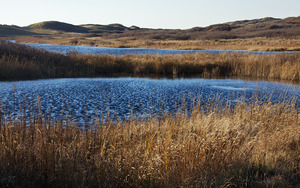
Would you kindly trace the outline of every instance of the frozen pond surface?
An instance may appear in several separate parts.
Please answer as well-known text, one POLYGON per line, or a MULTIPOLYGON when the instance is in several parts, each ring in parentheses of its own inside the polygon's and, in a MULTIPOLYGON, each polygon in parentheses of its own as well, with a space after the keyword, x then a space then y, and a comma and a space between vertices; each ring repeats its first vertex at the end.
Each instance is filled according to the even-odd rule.
MULTIPOLYGON (((82 54, 96 54, 101 55, 99 54, 116 55, 121 56, 127 54, 136 54, 134 55, 143 54, 158 54, 162 55, 169 54, 173 54, 194 53, 199 52, 214 53, 216 54, 225 52, 230 53, 234 52, 245 53, 259 54, 263 54, 282 53, 280 52, 255 51, 235 50, 179 50, 157 49, 135 48, 119 48, 97 47, 82 46, 66 45, 58 45, 44 44, 22 43, 32 47, 43 49, 48 50, 46 51, 61 53, 66 54, 69 52, 73 52, 75 51, 82 54)), ((286 53, 294 53, 292 52, 283 52, 286 53)))
POLYGON ((139 118, 155 117, 159 116, 163 113, 175 113, 183 109, 189 111, 192 105, 192 100, 200 101, 202 108, 219 98, 218 104, 223 105, 230 101, 233 105, 239 101, 239 97, 245 97, 246 101, 250 99, 253 95, 257 96, 263 101, 267 100, 271 97, 272 102, 278 102, 284 100, 289 100, 293 97, 296 97, 297 106, 299 106, 299 86, 280 83, 259 81, 248 81, 228 79, 162 79, 158 80, 145 78, 78 78, 76 79, 57 79, 26 81, 6 82, 0 82, 0 109, 1 117, 6 119, 17 120, 19 116, 26 113, 27 117, 38 111, 38 105, 43 113, 59 119, 71 115, 76 123, 83 124, 87 121, 91 121, 97 117, 102 120, 107 119, 108 115, 113 119, 117 117, 121 119, 130 118, 132 115, 139 118))

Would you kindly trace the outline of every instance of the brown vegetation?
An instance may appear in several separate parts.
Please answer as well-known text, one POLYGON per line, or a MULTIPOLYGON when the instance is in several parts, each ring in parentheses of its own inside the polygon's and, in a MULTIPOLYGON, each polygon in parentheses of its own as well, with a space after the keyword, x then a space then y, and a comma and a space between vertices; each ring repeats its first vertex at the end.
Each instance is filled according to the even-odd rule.
POLYGON ((101 25, 93 24, 89 24, 77 26, 69 24, 54 21, 37 23, 24 28, 14 26, 19 30, 23 30, 24 34, 18 34, 11 29, 7 29, 8 26, 0 26, 0 35, 4 39, 14 39, 20 42, 74 45, 98 46, 107 47, 123 47, 146 48, 193 49, 211 49, 234 50, 284 51, 300 51, 300 45, 299 41, 300 33, 300 17, 292 17, 283 19, 267 18, 238 21, 213 25, 206 27, 196 27, 189 29, 182 30, 178 29, 154 29, 140 28, 136 26, 128 27, 118 24, 101 25))
POLYGON ((259 101, 255 101, 247 107, 244 103, 239 104, 232 111, 229 106, 222 110, 218 110, 214 106, 204 111, 197 106, 190 117, 181 113, 173 117, 167 114, 161 119, 152 119, 145 121, 129 120, 125 122, 114 123, 110 121, 88 125, 88 129, 81 129, 69 120, 52 120, 37 111, 36 115, 32 116, 27 127, 24 120, 19 122, 10 122, 0 121, 0 187, 7 187, 166 187, 293 187, 300 186, 300 132, 299 111, 291 104, 265 104, 261 106, 259 101))
POLYGON ((88 71, 89 67, 86 63, 80 64, 77 63, 76 60, 64 55, 56 53, 52 53, 44 50, 32 48, 25 45, 17 44, 4 41, 0 41, 0 80, 8 80, 12 79, 16 80, 27 79, 50 78, 75 77, 85 77, 94 75, 88 71))
POLYGON ((70 54, 71 57, 82 63, 87 62, 95 68, 95 75, 100 75, 114 73, 120 73, 132 75, 170 77, 203 77, 207 78, 216 77, 230 77, 272 79, 295 81, 300 81, 300 54, 282 54, 262 55, 254 54, 224 53, 219 54, 201 53, 197 53, 195 54, 167 55, 126 55, 121 57, 113 56, 101 56, 70 54))
MULTIPOLYGON (((136 26, 127 27, 120 24, 98 25, 100 24, 88 24, 76 26, 71 24, 54 21, 47 21, 33 24, 23 28, 19 27, 25 31, 29 31, 34 32, 41 29, 46 31, 47 29, 51 33, 55 31, 66 33, 82 33, 96 35, 100 35, 107 38, 136 37, 142 39, 186 40, 213 39, 225 39, 242 38, 265 37, 278 37, 285 38, 299 36, 300 32, 299 28, 300 24, 300 17, 293 17, 282 19, 268 17, 260 19, 244 20, 212 25, 206 27, 196 27, 189 29, 182 30, 178 29, 158 29, 140 28, 136 26)), ((0 33, 0 35, 5 34, 9 33, 0 33)))
MULTIPOLYGON (((267 103, 262 105, 259 99, 252 99, 253 103, 247 105, 242 102, 234 107, 226 106, 220 110, 218 106, 213 104, 207 109, 203 110, 200 105, 195 105, 193 112, 189 116, 182 112, 178 114, 166 114, 160 119, 137 120, 132 119, 121 122, 105 121, 99 120, 80 129, 71 118, 66 120, 49 118, 46 114, 42 114, 38 105, 30 117, 23 117, 18 121, 5 121, 0 113, 0 187, 180 187, 300 187, 300 134, 299 109, 293 102, 277 104, 267 103)), ((257 79, 276 79, 300 82, 300 53, 267 55, 230 53, 213 54, 205 53, 170 55, 128 55, 122 56, 100 55, 83 55, 73 52, 66 55, 49 52, 10 42, 0 41, 0 80, 75 77, 110 76, 205 77, 235 77, 257 79)), ((268 18, 258 20, 242 21, 217 25, 205 28, 194 28, 190 30, 147 30, 134 27, 127 29, 118 24, 110 25, 117 32, 103 32, 107 27, 96 25, 81 26, 98 32, 86 34, 57 33, 45 36, 20 37, 15 39, 25 42, 32 42, 123 47, 139 47, 185 49, 209 48, 214 49, 275 50, 299 50, 299 18, 289 18, 282 20, 268 18), (278 38, 260 38, 244 39, 255 36, 271 37, 278 36, 278 38), (254 30, 253 25, 260 29, 254 30)), ((74 26, 65 25, 68 30, 74 26)), ((43 28, 38 28, 43 32, 48 32, 43 28)))
POLYGON ((32 79, 41 78, 76 77, 113 76, 119 76, 176 77, 203 77, 207 78, 214 77, 234 77, 260 79, 275 79, 293 81, 300 81, 300 53, 288 54, 283 53, 277 54, 261 55, 255 54, 223 53, 219 54, 203 53, 190 54, 168 55, 127 55, 123 56, 101 55, 82 55, 75 52, 64 55, 36 49, 23 45, 2 41, 0 44, 0 79, 4 80, 13 79, 32 79))
POLYGON ((300 42, 299 38, 262 38, 240 39, 226 39, 204 40, 175 40, 153 39, 146 39, 134 37, 124 37, 113 39, 97 36, 85 35, 87 36, 75 35, 65 35, 47 36, 33 36, 11 37, 8 39, 14 39, 18 42, 51 44, 66 45, 96 46, 104 47, 129 48, 152 48, 167 49, 190 50, 215 49, 218 50, 238 50, 261 51, 300 51, 300 42))

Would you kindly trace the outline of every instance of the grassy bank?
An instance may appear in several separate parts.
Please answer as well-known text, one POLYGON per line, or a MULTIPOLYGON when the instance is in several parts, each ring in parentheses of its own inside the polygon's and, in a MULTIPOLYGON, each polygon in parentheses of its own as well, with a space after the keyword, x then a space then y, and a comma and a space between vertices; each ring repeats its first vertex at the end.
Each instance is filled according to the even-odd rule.
POLYGON ((195 108, 190 118, 181 113, 173 117, 167 114, 161 119, 152 119, 145 121, 138 121, 132 120, 116 123, 110 122, 88 125, 89 129, 80 129, 71 122, 64 123, 59 120, 53 121, 39 113, 30 120, 29 127, 26 127, 25 122, 8 122, 0 121, 0 187, 7 187, 139 187, 266 187, 296 187, 300 185, 300 132, 299 111, 290 104, 269 104, 260 105, 259 101, 254 101, 249 107, 242 103, 233 110, 227 107, 220 111, 213 106, 205 111, 195 108))
MULTIPOLYGON (((19 36, 7 38, 8 39, 14 39, 19 42, 32 43, 54 44, 63 45, 75 45, 90 46, 111 47, 122 48, 126 47, 135 48, 153 48, 164 49, 187 50, 217 49, 218 50, 238 50, 261 51, 300 51, 300 42, 299 37, 288 38, 276 37, 271 38, 261 37, 252 38, 216 39, 181 40, 171 39, 161 39, 153 37, 148 38, 144 38, 140 36, 126 36, 120 37, 112 35, 108 37, 100 36, 89 34, 90 35, 72 34, 61 34, 63 35, 39 36, 19 36)), ((148 34, 144 36, 149 36, 148 34)))
POLYGON ((126 55, 122 57, 110 56, 104 56, 82 55, 69 55, 82 63, 87 62, 94 67, 95 75, 100 75, 112 73, 123 73, 133 75, 168 77, 202 77, 206 78, 219 77, 233 77, 263 79, 274 79, 294 81, 300 81, 300 54, 284 54, 262 55, 230 53, 232 54, 225 53, 219 54, 197 53, 195 54, 171 55, 126 55))
MULTIPOLYGON (((54 120, 39 112, 39 106, 36 107, 36 114, 28 117, 29 121, 22 120, 17 122, 5 121, 0 115, 0 187, 180 187, 298 187, 300 183, 300 135, 299 108, 295 107, 292 102, 278 104, 266 103, 262 105, 257 98, 250 105, 240 104, 233 109, 229 106, 221 110, 213 105, 204 111, 197 105, 190 117, 182 113, 175 115, 167 114, 161 119, 138 120, 131 119, 123 122, 101 121, 87 125, 85 130, 80 128, 70 120, 54 120)), ((104 55, 82 55, 75 53, 64 55, 48 52, 13 43, 0 42, 0 78, 4 80, 15 79, 127 75, 168 77, 189 76, 206 77, 233 76, 263 79, 272 78, 295 81, 300 81, 300 54, 251 55, 247 54, 209 54, 205 53, 178 55, 126 55, 121 57, 104 55)))
POLYGON ((48 52, 44 50, 35 49, 24 45, 18 44, 2 41, 0 41, 0 80, 12 80, 31 79, 48 78, 71 77, 82 77, 90 75, 89 67, 86 63, 78 64, 75 59, 61 54, 48 52))
POLYGON ((206 78, 217 77, 234 77, 258 79, 273 79, 293 81, 300 81, 300 53, 290 54, 280 54, 264 55, 229 53, 213 54, 205 53, 170 55, 127 55, 123 56, 101 55, 81 55, 74 52, 67 55, 58 54, 36 49, 23 45, 1 41, 0 44, 0 80, 25 79, 52 78, 73 77, 117 76, 134 76, 177 77, 202 77, 206 78))

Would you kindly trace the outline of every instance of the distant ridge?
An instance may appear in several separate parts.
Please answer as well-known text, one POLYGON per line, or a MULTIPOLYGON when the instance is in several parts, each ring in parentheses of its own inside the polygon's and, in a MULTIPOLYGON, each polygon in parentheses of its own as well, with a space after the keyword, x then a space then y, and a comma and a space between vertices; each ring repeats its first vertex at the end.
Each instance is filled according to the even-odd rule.
POLYGON ((48 30, 65 32, 76 33, 104 33, 102 32, 109 33, 121 33, 127 30, 139 30, 140 28, 136 26, 126 27, 120 24, 112 24, 106 25, 94 24, 74 25, 66 23, 55 21, 48 21, 44 22, 41 22, 30 25, 26 27, 28 29, 33 31, 36 30, 48 30))
POLYGON ((45 29, 61 31, 66 32, 82 33, 86 33, 89 32, 90 29, 79 26, 76 26, 71 24, 55 21, 47 21, 45 22, 41 22, 33 24, 28 26, 29 29, 45 29))
POLYGON ((210 39, 227 39, 242 38, 265 37, 300 37, 300 16, 296 17, 290 17, 282 19, 269 17, 249 20, 242 20, 211 25, 206 27, 194 27, 190 29, 154 29, 142 28, 135 26, 127 27, 118 23, 108 25, 92 24, 72 25, 72 24, 55 21, 40 22, 24 27, 0 25, 0 36, 15 36, 34 35, 38 33, 51 35, 67 33, 77 33, 88 34, 85 36, 100 36, 109 38, 124 37, 137 37, 143 39, 166 40, 187 40, 210 39))
POLYGON ((300 36, 300 17, 291 17, 283 19, 268 17, 265 18, 248 20, 243 20, 231 22, 220 24, 211 25, 207 27, 195 27, 191 29, 188 29, 188 31, 198 31, 215 33, 217 32, 225 34, 234 38, 235 36, 240 37, 263 37, 263 36, 267 37, 278 36, 291 35, 300 36))
POLYGON ((83 25, 79 25, 81 26, 90 29, 89 33, 101 33, 105 32, 112 33, 121 33, 128 30, 140 30, 141 28, 136 26, 126 27, 124 25, 120 24, 111 24, 107 25, 93 24, 85 24, 83 25))
POLYGON ((0 36, 23 36, 36 35, 36 33, 29 31, 25 30, 22 28, 17 26, 1 25, 0 26, 0 36))

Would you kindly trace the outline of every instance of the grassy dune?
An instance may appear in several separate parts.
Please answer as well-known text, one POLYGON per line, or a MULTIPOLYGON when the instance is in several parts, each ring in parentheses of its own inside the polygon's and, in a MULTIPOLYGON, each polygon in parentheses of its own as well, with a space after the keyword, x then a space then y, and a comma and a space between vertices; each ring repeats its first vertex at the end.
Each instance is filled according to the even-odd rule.
POLYGON ((64 55, 36 49, 23 45, 1 41, 0 44, 0 79, 4 80, 13 79, 61 78, 62 77, 83 77, 106 76, 133 76, 176 77, 202 77, 206 78, 217 77, 233 77, 257 79, 274 79, 292 81, 300 81, 300 53, 290 54, 284 54, 260 55, 250 54, 228 53, 214 54, 204 53, 171 55, 127 55, 123 56, 101 55, 81 55, 75 52, 64 55))
POLYGON ((300 51, 300 17, 292 17, 283 19, 279 19, 267 17, 265 18, 250 20, 242 20, 233 22, 211 25, 207 27, 196 27, 182 30, 178 29, 158 29, 140 28, 136 26, 127 27, 120 24, 99 25, 97 24, 88 24, 76 26, 71 24, 54 21, 42 22, 30 25, 27 27, 17 27, 24 32, 34 32, 29 35, 16 32, 12 30, 7 30, 3 33, 0 25, 0 37, 7 39, 12 39, 21 42, 55 44, 96 46, 125 48, 123 47, 142 48, 184 49, 213 49, 228 50, 271 51, 300 51), (35 33, 39 33, 39 35, 32 35, 35 33))
POLYGON ((205 27, 195 27, 188 29, 159 29, 141 28, 137 26, 126 27, 120 24, 98 25, 100 24, 86 24, 77 26, 71 24, 54 21, 41 22, 24 27, 18 27, 23 31, 40 33, 45 35, 27 37, 17 37, 19 33, 6 33, 0 36, 17 36, 13 38, 23 42, 62 44, 75 44, 93 46, 120 47, 134 47, 161 48, 184 49, 230 49, 235 48, 249 50, 299 50, 299 46, 300 17, 291 17, 282 19, 267 17, 266 18, 247 20, 242 20, 212 25, 205 27), (217 45, 212 45, 212 43, 217 43, 217 45))
POLYGON ((56 21, 45 21, 47 22, 42 22, 34 24, 28 26, 29 29, 34 30, 39 29, 54 30, 62 32, 69 32, 80 33, 84 33, 89 31, 89 29, 83 27, 77 26, 70 24, 65 23, 56 21))
POLYGON ((28 128, 24 122, 6 122, 0 119, 0 187, 7 187, 110 187, 255 187, 296 187, 300 185, 300 133, 299 110, 291 104, 267 104, 261 105, 257 99, 253 104, 248 106, 242 103, 233 110, 227 107, 220 111, 214 106, 204 111, 197 106, 190 117, 179 113, 175 117, 167 114, 161 119, 152 119, 145 121, 129 120, 125 122, 114 123, 110 121, 88 125, 88 129, 80 129, 70 121, 58 120, 54 121, 39 113, 31 117, 28 128))
POLYGON ((25 30, 22 28, 17 26, 1 25, 0 26, 0 35, 1 37, 10 36, 8 37, 13 36, 26 36, 35 35, 37 34, 31 31, 25 30))

